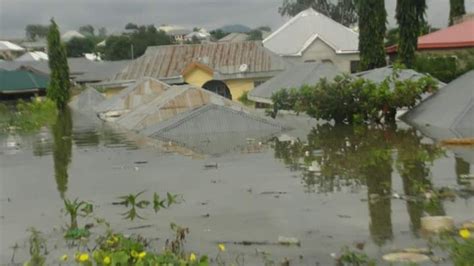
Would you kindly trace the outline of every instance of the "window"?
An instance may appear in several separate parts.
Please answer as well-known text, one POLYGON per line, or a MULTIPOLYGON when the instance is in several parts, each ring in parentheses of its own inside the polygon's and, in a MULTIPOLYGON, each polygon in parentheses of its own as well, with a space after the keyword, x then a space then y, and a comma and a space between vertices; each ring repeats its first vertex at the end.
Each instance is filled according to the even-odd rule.
POLYGON ((360 61, 358 60, 354 61, 350 61, 350 72, 353 73, 357 72, 359 71, 359 67, 360 61))

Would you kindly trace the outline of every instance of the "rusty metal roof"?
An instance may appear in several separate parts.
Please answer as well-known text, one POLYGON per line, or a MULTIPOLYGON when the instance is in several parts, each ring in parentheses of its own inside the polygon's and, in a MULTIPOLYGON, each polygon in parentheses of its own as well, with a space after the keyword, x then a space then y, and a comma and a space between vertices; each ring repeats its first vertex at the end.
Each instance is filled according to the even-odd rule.
POLYGON ((188 64, 195 62, 207 65, 214 70, 215 78, 221 79, 244 78, 254 76, 270 77, 285 69, 285 63, 283 59, 268 50, 258 41, 246 41, 244 42, 212 43, 183 45, 172 45, 148 47, 144 55, 128 64, 124 69, 115 76, 112 80, 136 80, 142 77, 151 77, 164 80, 181 77, 181 74, 188 64))

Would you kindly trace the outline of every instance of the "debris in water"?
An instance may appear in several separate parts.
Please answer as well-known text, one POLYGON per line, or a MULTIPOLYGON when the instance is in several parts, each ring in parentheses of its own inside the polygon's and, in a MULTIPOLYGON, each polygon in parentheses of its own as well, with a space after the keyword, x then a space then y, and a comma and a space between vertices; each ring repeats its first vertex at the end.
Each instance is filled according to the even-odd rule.
POLYGON ((133 227, 127 228, 129 230, 134 230, 146 228, 150 228, 154 225, 148 224, 150 225, 145 225, 133 227))
POLYGON ((347 215, 336 215, 340 218, 351 218, 351 216, 347 215))
POLYGON ((135 161, 134 164, 146 164, 149 162, 147 161, 135 161))
POLYGON ((201 216, 204 218, 209 218, 210 216, 210 214, 208 213, 201 216))
POLYGON ((397 253, 393 253, 387 254, 382 257, 385 261, 392 262, 417 263, 419 263, 424 262, 429 260, 429 257, 423 254, 406 252, 399 252, 397 253))
POLYGON ((279 236, 278 239, 278 243, 281 245, 295 245, 300 246, 301 244, 299 240, 297 238, 293 237, 289 237, 279 236))
POLYGON ((428 216, 426 217, 422 217, 421 220, 421 229, 426 232, 434 233, 438 233, 444 231, 450 231, 454 229, 454 221, 452 217, 448 216, 428 216))
POLYGON ((218 168, 218 164, 216 163, 208 163, 204 165, 204 168, 207 169, 212 169, 212 168, 216 169, 218 168))
POLYGON ((287 192, 275 191, 266 191, 264 192, 259 193, 262 195, 280 195, 287 194, 287 192))

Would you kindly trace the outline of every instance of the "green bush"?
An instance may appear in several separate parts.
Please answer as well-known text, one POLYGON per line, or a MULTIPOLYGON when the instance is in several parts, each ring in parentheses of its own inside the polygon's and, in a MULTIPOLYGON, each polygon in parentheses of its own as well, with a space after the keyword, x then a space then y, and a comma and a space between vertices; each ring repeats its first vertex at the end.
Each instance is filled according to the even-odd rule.
POLYGON ((0 108, 1 109, 0 130, 6 130, 9 128, 14 128, 20 131, 33 131, 45 126, 52 125, 55 123, 57 115, 57 111, 55 103, 49 99, 41 100, 38 98, 30 102, 23 101, 19 101, 16 107, 16 111, 6 109, 5 107, 0 108))
POLYGON ((272 96, 272 100, 274 104, 272 114, 273 118, 279 110, 292 110, 298 113, 303 112, 312 117, 329 121, 333 120, 337 123, 346 123, 350 124, 367 122, 369 123, 394 122, 397 108, 411 107, 415 106, 417 102, 421 100, 421 95, 426 92, 436 90, 436 81, 430 77, 423 77, 416 81, 408 80, 401 81, 397 79, 397 71, 395 71, 393 76, 388 78, 378 85, 368 80, 353 77, 348 75, 338 76, 331 82, 321 78, 320 82, 313 86, 304 86, 298 89, 284 89, 279 91, 272 96))

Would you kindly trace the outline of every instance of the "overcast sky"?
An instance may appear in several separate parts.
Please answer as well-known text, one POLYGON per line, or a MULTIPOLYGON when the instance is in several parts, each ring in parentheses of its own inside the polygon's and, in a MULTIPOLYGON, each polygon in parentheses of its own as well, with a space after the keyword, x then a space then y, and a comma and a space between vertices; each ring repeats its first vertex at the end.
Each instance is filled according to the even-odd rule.
MULTIPOLYGON (((288 18, 282 18, 278 13, 278 8, 283 0, 0 0, 0 39, 23 37, 25 26, 29 24, 47 24, 51 16, 55 18, 60 27, 61 31, 76 29, 81 25, 90 24, 97 28, 102 26, 106 27, 109 33, 120 31, 128 21, 140 24, 177 24, 192 28, 196 26, 204 27, 211 30, 224 25, 240 23, 252 27, 267 25, 274 29, 280 26, 288 18)), ((428 0, 428 10, 427 15, 429 23, 437 27, 444 27, 447 23, 449 11, 449 0, 428 0)), ((396 0, 386 0, 386 7, 389 14, 389 24, 394 25, 394 12, 396 0)), ((465 0, 467 12, 474 12, 474 0, 465 0)))

